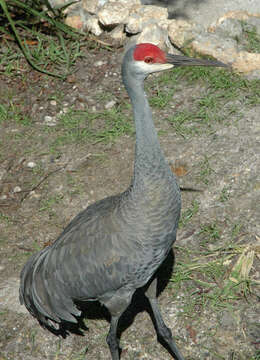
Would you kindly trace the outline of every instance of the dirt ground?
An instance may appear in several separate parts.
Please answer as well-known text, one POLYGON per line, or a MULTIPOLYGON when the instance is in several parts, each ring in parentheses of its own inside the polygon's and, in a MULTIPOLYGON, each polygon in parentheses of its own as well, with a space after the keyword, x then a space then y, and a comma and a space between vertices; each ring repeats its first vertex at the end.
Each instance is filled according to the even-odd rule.
MULTIPOLYGON (((32 253, 53 241, 76 214, 94 201, 123 190, 127 187, 131 178, 134 155, 134 134, 131 110, 120 76, 121 50, 109 51, 102 49, 85 50, 85 57, 76 63, 76 72, 65 82, 34 72, 24 63, 20 63, 20 70, 11 76, 2 74, 0 78, 0 102, 2 114, 0 125, 0 282, 0 360, 52 360, 109 359, 109 352, 105 340, 109 325, 102 309, 94 309, 85 322, 89 330, 83 332, 84 336, 72 334, 65 339, 56 337, 39 326, 18 300, 19 274, 23 265, 32 253), (112 109, 122 109, 119 115, 112 109)), ((188 75, 181 75, 174 79, 174 92, 170 81, 155 75, 147 81, 147 92, 153 106, 153 114, 161 145, 170 164, 178 176, 182 187, 200 191, 182 191, 182 218, 175 249, 175 265, 172 273, 167 275, 170 280, 159 297, 163 315, 186 359, 194 360, 203 359, 247 360, 260 359, 260 328, 259 283, 260 265, 259 196, 260 186, 259 175, 260 101, 248 101, 246 94, 221 100, 223 106, 217 109, 202 125, 194 120, 186 124, 179 122, 179 126, 171 120, 175 113, 185 114, 198 103, 205 109, 201 99, 205 101, 208 89, 201 79, 190 80, 188 75)), ((167 350, 157 342, 155 331, 144 301, 138 299, 121 321, 121 359, 171 359, 167 350)))

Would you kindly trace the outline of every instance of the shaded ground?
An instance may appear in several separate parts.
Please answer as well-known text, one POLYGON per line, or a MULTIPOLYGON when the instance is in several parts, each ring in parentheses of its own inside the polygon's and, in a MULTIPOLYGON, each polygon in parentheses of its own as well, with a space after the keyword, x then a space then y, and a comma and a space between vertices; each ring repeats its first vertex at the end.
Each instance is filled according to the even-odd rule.
MULTIPOLYGON (((187 359, 260 359, 259 321, 259 250, 260 246, 259 231, 259 171, 260 107, 259 98, 260 84, 256 81, 250 83, 218 69, 203 70, 202 69, 173 71, 159 76, 152 76, 147 82, 147 91, 152 104, 155 122, 160 135, 161 145, 173 170, 179 175, 181 186, 201 191, 184 191, 182 217, 175 252, 175 267, 169 283, 160 296, 162 312, 176 339, 178 345, 187 359)), ((1 75, 0 82, 0 147, 0 228, 0 323, 0 360, 45 360, 109 359, 109 355, 105 340, 109 325, 100 309, 93 311, 86 323, 89 329, 84 336, 72 335, 62 340, 43 330, 18 302, 19 273, 27 258, 35 251, 54 240, 70 220, 80 211, 92 202, 125 189, 131 178, 134 153, 134 132, 129 101, 121 83, 120 73, 121 51, 84 50, 85 57, 76 64, 77 71, 64 82, 31 71, 22 60, 19 64, 19 72, 1 75)), ((122 321, 122 359, 170 359, 169 354, 156 340, 153 326, 147 311, 136 311, 146 306, 140 299, 138 309, 133 306, 122 321)))

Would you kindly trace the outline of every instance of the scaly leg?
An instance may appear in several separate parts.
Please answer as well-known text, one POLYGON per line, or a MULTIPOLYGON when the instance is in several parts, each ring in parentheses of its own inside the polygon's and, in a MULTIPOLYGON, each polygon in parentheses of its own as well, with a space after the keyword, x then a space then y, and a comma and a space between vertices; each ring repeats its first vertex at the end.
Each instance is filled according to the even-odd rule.
POLYGON ((118 360, 120 359, 119 354, 119 341, 117 337, 117 327, 119 319, 120 316, 112 316, 111 318, 110 329, 106 339, 108 345, 111 353, 112 360, 118 360))
POLYGON ((157 300, 156 295, 157 283, 157 279, 155 278, 150 285, 147 291, 146 290, 146 295, 148 299, 151 306, 155 321, 156 325, 157 334, 158 338, 162 338, 166 343, 171 351, 173 353, 176 360, 185 360, 181 353, 179 351, 173 339, 171 331, 165 324, 162 317, 157 300))
POLYGON ((118 322, 121 316, 128 306, 130 304, 133 292, 128 290, 121 289, 121 291, 119 291, 111 298, 106 299, 105 297, 101 298, 101 302, 107 307, 111 315, 110 328, 106 340, 110 350, 111 354, 112 360, 120 360, 119 349, 120 351, 119 345, 119 341, 117 337, 117 332, 118 322))

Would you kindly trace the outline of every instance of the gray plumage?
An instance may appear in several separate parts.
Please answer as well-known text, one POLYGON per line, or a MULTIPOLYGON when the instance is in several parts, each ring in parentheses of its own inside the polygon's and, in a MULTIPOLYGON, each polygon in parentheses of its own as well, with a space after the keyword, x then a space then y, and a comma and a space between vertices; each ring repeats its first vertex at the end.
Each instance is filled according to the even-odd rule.
MULTIPOLYGON (((81 312, 74 303, 78 301, 86 301, 97 300, 107 307, 111 315, 111 323, 107 340, 113 360, 119 360, 119 345, 116 335, 118 319, 128 306, 135 291, 147 284, 166 257, 175 241, 181 206, 181 200, 179 186, 161 151, 148 102, 143 87, 144 78, 151 72, 164 70, 162 63, 158 63, 158 69, 151 69, 144 61, 134 61, 135 45, 125 54, 122 69, 123 81, 132 103, 136 129, 136 143, 134 173, 130 186, 124 193, 106 198, 90 206, 76 216, 52 245, 33 255, 26 264, 21 272, 20 301, 39 322, 43 327, 52 328, 56 324, 61 324, 65 321, 76 322, 81 312), (138 66, 142 62, 143 66, 138 66)), ((158 336, 163 337, 176 359, 183 360, 172 338, 170 330, 165 326, 159 311, 156 298, 156 277, 147 290, 146 294, 151 305, 157 326, 158 336)))

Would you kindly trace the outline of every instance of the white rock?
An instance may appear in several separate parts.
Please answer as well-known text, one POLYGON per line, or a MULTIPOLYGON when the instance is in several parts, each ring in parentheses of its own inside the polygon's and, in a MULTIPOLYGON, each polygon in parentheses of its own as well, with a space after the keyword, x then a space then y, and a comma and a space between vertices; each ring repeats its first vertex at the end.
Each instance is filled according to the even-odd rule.
POLYGON ((136 7, 131 9, 131 13, 126 23, 126 31, 129 33, 135 34, 141 32, 144 27, 149 24, 153 23, 157 24, 160 22, 166 21, 168 17, 168 12, 166 8, 163 8, 151 5, 146 5, 148 6, 144 6, 136 7))
POLYGON ((109 0, 109 2, 119 2, 125 5, 125 6, 129 6, 128 7, 136 4, 139 5, 143 4, 142 3, 141 0, 130 0, 132 1, 126 0, 109 0))
POLYGON ((121 24, 119 25, 110 32, 109 35, 115 40, 120 41, 118 42, 123 42, 125 40, 126 36, 126 34, 124 30, 124 26, 125 25, 121 24))
POLYGON ((189 40, 194 36, 192 31, 194 27, 193 24, 189 23, 189 22, 184 20, 178 19, 176 20, 174 19, 169 21, 168 31, 169 37, 173 44, 178 47, 180 48, 189 40))
POLYGON ((50 103, 52 106, 56 106, 57 104, 56 100, 51 100, 50 103))
POLYGON ((81 15, 68 15, 65 20, 65 24, 79 30, 83 29, 84 25, 84 23, 83 19, 81 15))
POLYGON ((96 16, 92 16, 87 19, 85 25, 86 29, 96 36, 99 36, 103 31, 100 26, 99 23, 98 17, 96 16))
POLYGON ((82 8, 88 12, 92 14, 96 14, 100 6, 104 5, 105 2, 102 4, 101 5, 99 0, 82 0, 82 8))
POLYGON ((56 119, 50 116, 46 115, 44 118, 44 124, 48 126, 55 126, 56 124, 56 119))
POLYGON ((153 44, 163 49, 165 48, 168 42, 168 35, 167 31, 163 29, 156 24, 155 23, 153 24, 149 24, 145 27, 141 33, 137 35, 132 37, 133 41, 137 43, 143 43, 148 42, 153 44))
POLYGON ((106 61, 98 60, 100 61, 97 61, 94 65, 94 66, 99 67, 106 64, 106 61))
POLYGON ((108 2, 99 10, 97 15, 99 20, 104 26, 115 25, 121 24, 125 22, 129 14, 129 8, 128 8, 123 4, 119 2, 108 2))
POLYGON ((109 101, 105 106, 105 110, 106 108, 107 110, 112 108, 116 103, 116 101, 114 100, 109 101))
POLYGON ((18 193, 22 191, 21 187, 17 186, 15 186, 13 190, 14 193, 18 193))
POLYGON ((47 115, 44 117, 44 121, 48 122, 52 121, 52 117, 47 115))
POLYGON ((27 167, 32 168, 34 168, 36 165, 36 163, 32 161, 30 162, 28 162, 27 167))

